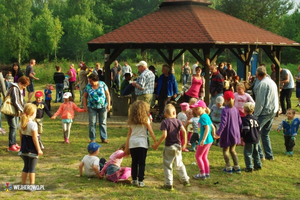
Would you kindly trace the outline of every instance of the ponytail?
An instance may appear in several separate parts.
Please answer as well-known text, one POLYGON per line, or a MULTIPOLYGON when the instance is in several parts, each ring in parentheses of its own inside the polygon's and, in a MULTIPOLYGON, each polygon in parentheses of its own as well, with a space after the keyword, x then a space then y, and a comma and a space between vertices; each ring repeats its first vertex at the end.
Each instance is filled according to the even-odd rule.
POLYGON ((233 108, 234 104, 234 99, 230 98, 230 100, 228 100, 228 106, 231 108, 233 108))
POLYGON ((21 125, 21 129, 24 130, 27 128, 27 124, 29 120, 27 114, 25 113, 21 115, 20 120, 21 125))
POLYGON ((29 121, 29 117, 33 115, 36 111, 37 109, 36 105, 31 103, 26 103, 28 104, 25 104, 24 108, 23 113, 20 118, 21 119, 20 124, 21 122, 21 129, 24 130, 27 128, 27 125, 29 121))

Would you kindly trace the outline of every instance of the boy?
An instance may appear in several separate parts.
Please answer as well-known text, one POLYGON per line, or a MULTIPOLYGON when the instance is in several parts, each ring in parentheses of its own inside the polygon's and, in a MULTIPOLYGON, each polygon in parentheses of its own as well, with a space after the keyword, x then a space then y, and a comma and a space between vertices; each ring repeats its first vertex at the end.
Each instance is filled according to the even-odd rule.
POLYGON ((165 179, 165 184, 163 187, 166 189, 173 190, 173 172, 172 168, 173 161, 175 164, 175 168, 180 178, 183 182, 184 186, 190 186, 189 178, 187 174, 185 166, 182 161, 182 149, 186 149, 186 142, 187 140, 186 131, 180 120, 176 119, 176 111, 174 106, 170 104, 165 106, 164 116, 167 118, 161 124, 162 135, 159 141, 152 146, 156 150, 162 142, 166 139, 164 151, 163 156, 164 171, 165 179), (179 132, 181 130, 184 137, 185 143, 181 146, 179 132))
POLYGON ((288 109, 286 115, 287 115, 287 119, 286 119, 280 123, 277 130, 278 132, 279 133, 283 127, 284 139, 285 139, 286 153, 284 154, 288 155, 293 156, 293 148, 295 145, 295 138, 297 134, 297 132, 299 128, 300 122, 299 118, 295 118, 295 110, 291 109, 288 109))
POLYGON ((100 171, 99 158, 97 157, 99 153, 99 148, 102 146, 95 142, 91 142, 88 146, 87 148, 88 152, 88 155, 85 155, 81 162, 79 166, 79 175, 81 178, 82 174, 82 170, 84 166, 85 173, 87 176, 88 177, 93 177, 102 178, 100 175, 100 171))
POLYGON ((244 157, 246 168, 245 167, 245 172, 252 172, 253 170, 252 159, 253 157, 254 166, 254 170, 260 170, 262 166, 260 158, 258 151, 258 147, 260 131, 258 130, 260 129, 259 124, 256 118, 251 114, 253 114, 255 105, 250 102, 248 102, 244 104, 244 111, 246 115, 245 117, 242 117, 242 123, 241 138, 242 136, 244 143, 245 141, 244 152, 244 157))
POLYGON ((41 91, 37 91, 35 94, 35 96, 36 100, 33 102, 31 102, 37 106, 37 111, 35 121, 37 123, 38 127, 38 138, 41 149, 44 149, 44 147, 41 141, 41 135, 43 131, 43 120, 44 110, 51 119, 52 115, 49 110, 47 105, 46 104, 43 100, 43 93, 41 91))
POLYGON ((47 84, 46 87, 45 91, 44 89, 45 97, 45 102, 49 110, 51 110, 51 103, 52 97, 51 96, 52 92, 50 88, 50 84, 47 84))
POLYGON ((123 96, 124 95, 126 94, 123 94, 123 93, 125 89, 130 83, 131 77, 132 77, 131 73, 125 73, 124 78, 125 78, 122 83, 121 86, 120 94, 123 96))
MULTIPOLYGON (((224 103, 224 98, 221 96, 220 96, 216 98, 216 104, 213 104, 212 108, 211 106, 211 110, 210 114, 211 120, 216 129, 216 132, 219 128, 219 127, 221 120, 221 114, 224 107, 223 105, 224 103)), ((217 146, 219 146, 219 139, 216 139, 215 144, 217 146)))

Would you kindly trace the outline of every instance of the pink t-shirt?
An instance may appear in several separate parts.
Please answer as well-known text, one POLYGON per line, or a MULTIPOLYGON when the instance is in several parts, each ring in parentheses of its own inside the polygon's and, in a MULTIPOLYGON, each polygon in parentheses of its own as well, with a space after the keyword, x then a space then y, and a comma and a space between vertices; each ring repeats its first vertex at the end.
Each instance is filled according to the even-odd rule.
POLYGON ((71 76, 70 71, 73 75, 73 77, 71 78, 69 78, 69 82, 75 82, 76 80, 76 72, 74 68, 72 68, 71 70, 70 68, 69 76, 71 76))
POLYGON ((251 96, 247 93, 242 94, 244 95, 239 95, 236 91, 234 94, 235 99, 234 104, 234 105, 239 111, 241 117, 242 117, 246 116, 244 112, 244 111, 243 107, 246 102, 250 102, 255 103, 251 96))
POLYGON ((194 77, 193 76, 192 83, 192 84, 190 88, 185 94, 191 97, 198 98, 199 98, 199 94, 201 86, 202 86, 203 82, 202 77, 201 79, 197 79, 194 77))

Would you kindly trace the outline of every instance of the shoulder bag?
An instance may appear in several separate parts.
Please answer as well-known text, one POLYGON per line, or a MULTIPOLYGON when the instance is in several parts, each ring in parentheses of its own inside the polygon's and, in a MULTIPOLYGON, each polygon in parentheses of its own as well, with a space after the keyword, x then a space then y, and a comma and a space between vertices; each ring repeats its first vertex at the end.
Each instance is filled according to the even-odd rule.
POLYGON ((5 97, 3 102, 1 106, 1 113, 6 114, 4 115, 14 116, 18 116, 18 112, 16 112, 16 110, 13 104, 12 103, 11 99, 11 95, 13 88, 11 88, 10 91, 6 97, 5 97))

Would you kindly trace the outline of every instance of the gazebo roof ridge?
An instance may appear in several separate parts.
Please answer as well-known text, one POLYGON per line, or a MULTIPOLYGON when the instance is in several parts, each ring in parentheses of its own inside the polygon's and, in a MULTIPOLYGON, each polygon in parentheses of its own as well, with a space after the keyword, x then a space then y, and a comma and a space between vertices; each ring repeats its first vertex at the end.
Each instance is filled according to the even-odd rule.
POLYGON ((166 6, 177 5, 177 6, 180 5, 190 5, 192 4, 197 5, 208 6, 213 4, 209 1, 205 0, 166 0, 162 2, 159 6, 159 8, 166 6))

